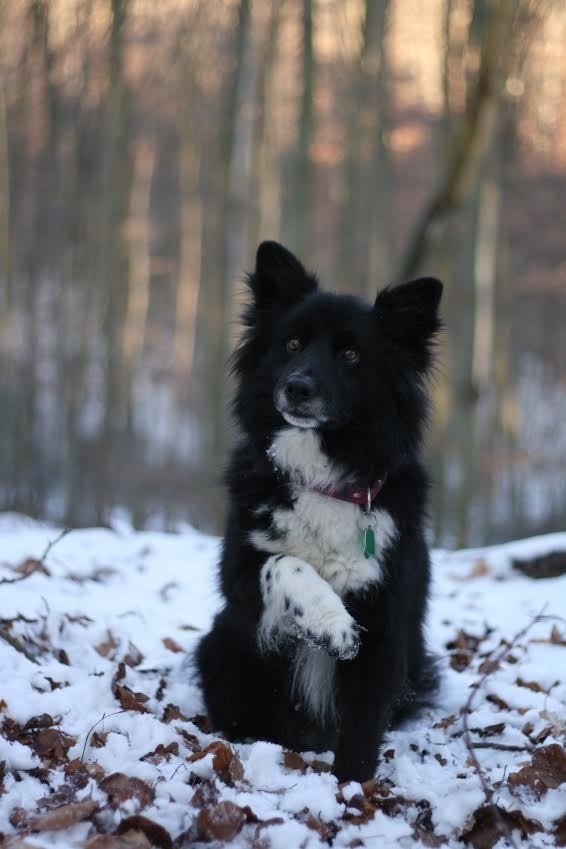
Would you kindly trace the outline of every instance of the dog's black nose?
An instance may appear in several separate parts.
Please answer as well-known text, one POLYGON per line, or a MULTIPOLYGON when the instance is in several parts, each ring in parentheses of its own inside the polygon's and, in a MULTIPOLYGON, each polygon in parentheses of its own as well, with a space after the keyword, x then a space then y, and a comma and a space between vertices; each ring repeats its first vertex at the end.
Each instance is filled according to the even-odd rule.
POLYGON ((285 386, 285 393, 289 402, 296 404, 307 401, 313 398, 315 394, 315 383, 313 379, 307 375, 294 375, 290 376, 285 386))

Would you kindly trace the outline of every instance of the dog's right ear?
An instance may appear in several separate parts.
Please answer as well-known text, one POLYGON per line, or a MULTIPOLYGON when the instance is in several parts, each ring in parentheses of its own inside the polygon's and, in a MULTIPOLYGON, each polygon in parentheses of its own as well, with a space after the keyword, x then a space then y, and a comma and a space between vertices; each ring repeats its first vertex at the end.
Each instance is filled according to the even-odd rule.
POLYGON ((249 276, 248 283, 253 293, 256 307, 260 308, 267 308, 273 306, 290 306, 316 290, 317 282, 315 276, 308 273, 302 264, 293 254, 280 244, 274 241, 264 241, 259 245, 256 256, 256 264, 255 271, 249 276))

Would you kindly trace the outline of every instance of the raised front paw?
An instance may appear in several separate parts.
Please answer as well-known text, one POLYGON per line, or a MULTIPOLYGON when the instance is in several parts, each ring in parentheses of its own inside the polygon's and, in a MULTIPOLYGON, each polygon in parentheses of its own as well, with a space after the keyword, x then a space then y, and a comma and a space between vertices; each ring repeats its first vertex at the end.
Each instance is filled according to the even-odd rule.
POLYGON ((357 655, 360 641, 360 629, 330 585, 307 562, 291 556, 278 555, 268 559, 261 571, 260 583, 264 607, 259 630, 260 644, 266 646, 277 644, 279 638, 290 634, 342 660, 351 659, 357 655))
POLYGON ((358 652, 360 643, 360 627, 341 604, 342 610, 326 610, 316 609, 300 616, 295 614, 294 619, 294 629, 297 637, 308 644, 325 652, 341 660, 349 660, 355 658, 358 652))

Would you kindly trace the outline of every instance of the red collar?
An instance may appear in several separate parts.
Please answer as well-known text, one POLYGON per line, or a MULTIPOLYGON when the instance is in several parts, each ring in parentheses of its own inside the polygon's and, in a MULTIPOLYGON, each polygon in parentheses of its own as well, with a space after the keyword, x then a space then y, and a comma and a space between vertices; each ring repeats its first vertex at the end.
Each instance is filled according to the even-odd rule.
POLYGON ((310 487, 310 490, 322 495, 366 507, 371 505, 381 490, 387 479, 387 474, 385 473, 382 478, 375 480, 371 487, 367 487, 351 484, 340 486, 314 487, 310 487))

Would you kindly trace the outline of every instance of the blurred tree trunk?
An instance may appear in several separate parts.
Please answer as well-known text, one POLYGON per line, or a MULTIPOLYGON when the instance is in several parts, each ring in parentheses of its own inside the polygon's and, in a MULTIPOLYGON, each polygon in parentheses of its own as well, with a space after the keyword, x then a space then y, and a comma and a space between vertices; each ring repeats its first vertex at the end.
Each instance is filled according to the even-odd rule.
POLYGON ((257 199, 252 212, 249 243, 252 247, 257 245, 262 238, 278 238, 281 227, 281 171, 280 162, 281 152, 278 139, 275 91, 275 71, 278 55, 278 47, 282 0, 275 0, 270 5, 267 34, 264 41, 261 60, 259 64, 256 111, 252 190, 252 197, 257 199))
MULTIPOLYGON (((451 216, 469 197, 475 183, 479 169, 493 138, 497 98, 505 57, 510 52, 501 50, 501 42, 509 39, 513 16, 518 0, 481 0, 485 5, 485 25, 482 31, 479 67, 475 81, 469 93, 465 112, 459 129, 452 143, 445 170, 440 177, 438 186, 422 213, 402 261, 398 278, 407 279, 427 270, 432 273, 435 251, 445 235, 446 226, 451 216)), ((474 9, 480 4, 477 0, 474 9)))
POLYGON ((176 295, 175 330, 173 357, 173 371, 178 394, 182 397, 186 394, 193 367, 197 324, 197 315, 201 282, 201 248, 203 236, 202 223, 203 216, 199 182, 200 168, 200 146, 194 136, 193 118, 187 109, 183 123, 179 154, 181 205, 181 238, 179 278, 176 295))
MULTIPOLYGON (((452 499, 448 496, 448 469, 450 462, 447 453, 450 443, 450 420, 451 398, 450 376, 446 367, 440 369, 433 386, 433 406, 434 426, 432 430, 433 477, 432 500, 432 519, 434 538, 437 542, 443 541, 444 531, 453 525, 448 518, 453 509, 452 499)), ((443 34, 442 79, 443 107, 440 126, 440 136, 437 143, 441 151, 440 161, 444 161, 448 156, 453 139, 454 125, 457 119, 458 95, 465 86, 461 57, 465 53, 468 34, 454 28, 454 17, 455 0, 445 0, 443 11, 443 34)), ((457 229, 453 219, 446 222, 445 238, 437 245, 434 273, 448 284, 444 290, 442 312, 446 323, 449 328, 455 324, 458 311, 458 300, 456 288, 449 282, 457 278, 455 267, 457 229)), ((442 364, 453 362, 454 353, 450 346, 451 333, 441 336, 439 347, 439 359, 442 364)))
POLYGON ((21 261, 22 274, 14 291, 14 300, 22 316, 22 335, 26 339, 25 356, 21 358, 16 377, 16 397, 13 416, 12 474, 17 508, 37 513, 42 507, 46 487, 44 456, 38 445, 39 399, 38 371, 40 344, 44 337, 40 312, 42 288, 45 282, 42 271, 48 257, 49 244, 46 238, 50 194, 48 190, 53 164, 53 141, 55 137, 52 119, 53 113, 52 61, 49 36, 50 20, 50 5, 44 0, 30 0, 25 13, 27 46, 22 67, 22 83, 24 122, 23 151, 20 162, 23 173, 21 178, 17 227, 14 231, 14 262, 21 261))
POLYGON ((128 124, 126 86, 124 76, 125 33, 129 0, 110 0, 111 20, 108 53, 108 87, 106 95, 104 184, 104 202, 102 244, 102 285, 104 293, 102 324, 105 348, 104 367, 104 417, 98 487, 98 520, 104 522, 107 514, 107 499, 105 471, 112 467, 114 451, 120 451, 120 440, 127 422, 129 387, 126 385, 120 340, 120 333, 125 313, 129 271, 125 229, 130 191, 130 170, 128 158, 128 124))
POLYGON ((175 301, 175 321, 172 364, 174 381, 177 398, 181 404, 186 401, 193 372, 202 281, 202 251, 204 236, 204 213, 201 187, 202 153, 202 137, 194 117, 203 110, 202 92, 198 78, 195 56, 199 54, 200 16, 206 7, 198 1, 194 6, 181 34, 179 53, 182 107, 178 145, 178 161, 180 192, 180 232, 179 273, 175 301))
POLYGON ((198 386, 199 396, 201 449, 203 476, 214 493, 212 514, 221 517, 222 499, 220 485, 221 467, 224 460, 228 429, 226 410, 228 389, 227 360, 231 347, 234 328, 232 319, 236 311, 235 289, 238 276, 244 271, 247 260, 248 209, 251 151, 253 132, 253 107, 257 72, 252 39, 252 0, 239 0, 235 13, 236 23, 232 38, 232 53, 227 63, 230 69, 219 125, 220 142, 216 162, 203 162, 204 181, 212 179, 216 182, 216 199, 214 207, 203 210, 203 222, 211 248, 203 262, 207 262, 207 285, 201 290, 197 308, 197 350, 200 364, 198 386))
POLYGON ((93 272, 99 252, 91 237, 91 221, 99 220, 101 199, 100 163, 96 156, 97 138, 94 110, 87 105, 92 70, 90 26, 94 0, 82 0, 77 10, 76 27, 73 36, 73 48, 79 58, 77 74, 77 92, 65 126, 70 151, 63 161, 61 219, 65 242, 65 269, 62 276, 68 288, 61 312, 66 318, 66 331, 59 340, 60 385, 65 417, 64 421, 66 502, 64 509, 64 522, 69 527, 91 519, 89 508, 88 474, 85 470, 84 441, 80 432, 80 418, 89 390, 87 375, 93 339, 98 335, 99 291, 93 272), (85 317, 80 323, 75 320, 75 310, 85 317))
POLYGON ((5 367, 11 359, 12 347, 13 294, 12 267, 11 224, 10 169, 3 70, 0 67, 0 289, 1 293, 0 306, 0 352, 3 356, 5 367))
POLYGON ((255 55, 253 39, 253 22, 251 0, 241 0, 242 36, 237 80, 235 110, 232 139, 230 149, 227 207, 225 288, 225 354, 228 355, 232 347, 234 336, 233 322, 238 316, 237 281, 242 274, 249 257, 249 221, 250 191, 257 76, 257 60, 255 55))
POLYGON ((302 0, 301 11, 302 53, 300 102, 299 107, 295 182, 292 248, 307 265, 313 262, 312 247, 313 179, 312 145, 314 134, 314 91, 315 63, 313 37, 313 10, 314 0, 302 0))
MULTIPOLYGON (((9 147, 5 79, 7 70, 0 52, 0 294, 0 353, 6 354, 6 363, 10 355, 12 338, 11 331, 13 303, 12 279, 13 261, 12 257, 11 210, 11 183, 10 154, 9 147)), ((5 19, 6 4, 7 0, 0 0, 0 50, 3 48, 7 33, 5 19)))
POLYGON ((148 138, 137 141, 134 148, 134 159, 128 227, 129 267, 129 284, 126 311, 123 325, 122 346, 122 354, 129 381, 134 380, 134 370, 143 352, 145 339, 150 290, 151 230, 150 210, 151 188, 154 169, 156 152, 154 139, 148 138))
MULTIPOLYGON (((451 406, 452 412, 451 427, 453 451, 452 464, 457 471, 458 483, 450 498, 453 528, 456 545, 461 548, 468 544, 475 478, 476 419, 480 388, 474 379, 475 345, 477 340, 476 321, 478 306, 478 258, 489 250, 488 237, 482 224, 484 209, 481 187, 489 172, 490 148, 496 136, 496 120, 498 87, 494 78, 491 123, 492 138, 478 166, 463 213, 462 227, 458 237, 462 242, 456 274, 459 283, 453 318, 455 322, 457 343, 451 353, 451 406)), ((480 62, 488 20, 488 0, 474 0, 469 30, 467 52, 473 64, 480 62)), ((473 78, 467 83, 468 99, 473 95, 473 78)), ((493 266, 494 259, 493 255, 486 257, 486 262, 493 266)))
POLYGON ((356 285, 360 280, 370 300, 374 297, 378 288, 388 282, 390 263, 389 250, 390 234, 391 169, 388 145, 389 105, 386 39, 390 0, 366 0, 360 53, 356 66, 353 96, 348 114, 347 145, 345 160, 345 201, 342 213, 342 276, 356 285))
POLYGON ((494 139, 499 94, 504 68, 500 47, 504 34, 508 38, 517 0, 474 0, 466 51, 477 58, 477 75, 468 80, 465 110, 458 129, 450 116, 455 82, 450 39, 452 6, 448 0, 445 10, 444 28, 446 33, 444 67, 445 129, 453 135, 446 159, 447 165, 430 200, 422 214, 401 266, 399 279, 407 279, 422 273, 437 274, 448 283, 445 302, 445 313, 453 329, 453 338, 459 341, 449 353, 449 368, 446 387, 438 393, 440 405, 437 421, 442 430, 441 447, 435 469, 437 488, 435 495, 434 521, 437 537, 447 528, 455 535, 457 544, 466 545, 469 529, 469 513, 474 487, 473 478, 475 418, 478 397, 473 378, 476 336, 476 277, 478 252, 485 256, 487 235, 479 220, 484 211, 478 185, 486 158, 494 139), (447 461, 457 472, 458 482, 455 497, 446 489, 447 461), (450 247, 456 235, 457 240, 464 239, 457 266, 450 259, 450 247), (455 213, 462 208, 458 229, 454 231, 455 213), (451 285, 451 279, 458 279, 458 286, 451 285))

